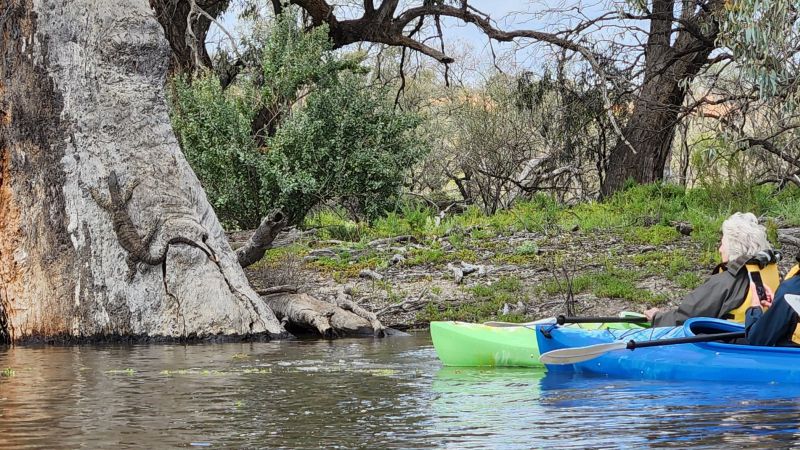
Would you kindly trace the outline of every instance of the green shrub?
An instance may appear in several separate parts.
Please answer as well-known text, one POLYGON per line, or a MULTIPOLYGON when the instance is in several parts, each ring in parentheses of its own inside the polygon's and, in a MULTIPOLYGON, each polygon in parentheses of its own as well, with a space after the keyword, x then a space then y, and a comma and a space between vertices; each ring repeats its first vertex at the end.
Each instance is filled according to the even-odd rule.
POLYGON ((226 228, 254 228, 259 224, 260 218, 268 208, 263 202, 259 194, 261 188, 260 173, 264 158, 257 152, 254 141, 250 136, 250 127, 253 111, 241 98, 223 93, 217 78, 211 74, 196 78, 190 85, 184 77, 174 79, 174 91, 172 115, 173 126, 179 139, 186 158, 200 180, 212 206, 226 228))
POLYGON ((339 56, 333 51, 324 26, 308 31, 300 30, 295 15, 287 13, 277 19, 263 45, 259 74, 244 74, 223 92, 216 75, 209 73, 189 81, 175 78, 172 106, 173 126, 189 162, 201 181, 211 202, 224 225, 229 228, 254 228, 272 208, 282 208, 293 224, 301 223, 306 214, 317 205, 333 202, 343 207, 352 216, 373 219, 394 208, 409 169, 424 155, 425 148, 414 132, 420 121, 416 115, 395 110, 387 89, 371 85, 357 61, 339 56), (254 119, 266 114, 269 119, 262 129, 252 130, 254 119))
POLYGON ((394 111, 383 88, 367 85, 364 76, 343 73, 336 84, 315 91, 308 96, 306 105, 283 124, 269 141, 270 149, 266 156, 268 163, 262 173, 262 196, 281 208, 296 221, 300 221, 311 208, 325 200, 336 200, 348 210, 352 216, 373 219, 394 208, 405 179, 408 168, 424 154, 423 147, 410 132, 420 123, 416 116, 394 111))
POLYGON ((529 241, 525 241, 517 247, 514 251, 515 254, 520 255, 534 255, 538 254, 539 250, 538 246, 535 242, 529 241))

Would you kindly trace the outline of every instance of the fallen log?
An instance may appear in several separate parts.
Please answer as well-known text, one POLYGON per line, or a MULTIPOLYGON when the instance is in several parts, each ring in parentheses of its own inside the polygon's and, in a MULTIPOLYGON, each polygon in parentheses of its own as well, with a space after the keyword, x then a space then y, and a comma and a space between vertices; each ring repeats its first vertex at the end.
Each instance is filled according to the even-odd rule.
POLYGON ((777 230, 778 240, 780 243, 797 247, 800 247, 800 228, 786 228, 777 230))
POLYGON ((363 308, 351 300, 350 300, 349 295, 345 293, 345 289, 340 287, 340 289, 335 299, 336 304, 341 308, 351 312, 362 318, 367 320, 369 322, 375 336, 383 336, 385 328, 378 319, 376 314, 363 308))
POLYGON ((260 295, 270 295, 280 293, 297 293, 298 290, 296 286, 290 285, 277 285, 279 286, 274 286, 262 289, 255 291, 260 295))

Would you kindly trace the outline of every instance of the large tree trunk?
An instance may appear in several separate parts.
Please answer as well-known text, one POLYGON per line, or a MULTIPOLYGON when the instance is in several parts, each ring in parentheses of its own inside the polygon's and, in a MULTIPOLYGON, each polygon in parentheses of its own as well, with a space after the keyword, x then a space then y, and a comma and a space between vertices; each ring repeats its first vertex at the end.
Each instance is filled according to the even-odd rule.
POLYGON ((685 93, 676 83, 665 83, 660 80, 648 82, 644 87, 641 95, 634 104, 631 117, 623 130, 623 134, 628 143, 619 140, 610 153, 606 175, 602 189, 603 196, 609 196, 621 188, 628 178, 640 183, 649 183, 663 179, 664 170, 672 143, 678 115, 685 93), (635 149, 636 153, 632 151, 631 146, 635 149))
POLYGON ((168 34, 167 38, 172 50, 171 73, 191 73, 200 68, 212 68, 212 62, 207 52, 205 44, 211 21, 204 13, 216 17, 228 8, 230 0, 150 0, 150 4, 156 12, 156 18, 168 34))
POLYGON ((708 61, 708 57, 714 49, 718 31, 718 25, 710 11, 721 8, 724 2, 717 0, 710 1, 705 9, 691 17, 683 17, 684 26, 672 43, 674 19, 675 0, 653 0, 653 9, 645 54, 645 71, 643 84, 638 97, 634 104, 630 119, 623 130, 624 139, 620 139, 612 150, 609 158, 606 177, 601 188, 602 196, 608 196, 620 189, 628 178, 640 183, 647 183, 662 180, 682 104, 686 93, 686 87, 708 61), (701 25, 707 28, 703 32, 701 25))
POLYGON ((170 125, 163 88, 171 51, 146 0, 101 1, 97 0, 0 0, 0 73, 0 318, 0 338, 21 341, 38 338, 88 338, 112 335, 177 338, 234 335, 287 336, 274 315, 249 284, 198 181, 180 151, 170 125), (133 195, 125 204, 125 192, 133 195))

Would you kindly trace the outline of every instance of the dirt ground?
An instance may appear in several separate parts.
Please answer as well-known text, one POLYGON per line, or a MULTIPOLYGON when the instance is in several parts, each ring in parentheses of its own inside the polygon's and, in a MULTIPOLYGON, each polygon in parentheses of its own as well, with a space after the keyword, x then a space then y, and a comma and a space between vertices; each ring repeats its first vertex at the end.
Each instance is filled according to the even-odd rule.
MULTIPOLYGON (((530 320, 569 312, 587 316, 615 315, 622 311, 641 311, 653 305, 666 308, 674 307, 693 286, 689 283, 679 283, 681 278, 691 277, 697 285, 708 277, 715 263, 708 261, 701 263, 704 251, 689 236, 682 236, 668 243, 657 246, 625 241, 618 232, 587 233, 574 230, 548 234, 523 232, 491 237, 474 232, 460 239, 456 247, 446 238, 434 238, 420 242, 415 239, 361 244, 316 239, 314 232, 304 234, 289 247, 270 250, 262 262, 245 270, 255 289, 278 285, 291 285, 304 292, 323 300, 331 298, 343 284, 359 305, 376 313, 384 325, 402 330, 426 328, 432 314, 457 314, 463 310, 492 303, 498 310, 478 319, 490 320, 509 312, 530 320), (629 279, 641 297, 623 292, 604 295, 601 290, 584 289, 574 295, 570 306, 565 292, 568 278, 577 284, 578 279, 607 278, 615 276, 629 279), (505 279, 513 279, 518 287, 511 299, 492 298, 493 286, 505 279), (477 270, 458 279, 457 269, 477 270), (562 288, 560 293, 552 286, 560 284, 562 288)), ((784 272, 793 264, 798 248, 783 248, 785 256, 781 264, 784 272)), ((231 236, 234 246, 246 233, 231 236)))

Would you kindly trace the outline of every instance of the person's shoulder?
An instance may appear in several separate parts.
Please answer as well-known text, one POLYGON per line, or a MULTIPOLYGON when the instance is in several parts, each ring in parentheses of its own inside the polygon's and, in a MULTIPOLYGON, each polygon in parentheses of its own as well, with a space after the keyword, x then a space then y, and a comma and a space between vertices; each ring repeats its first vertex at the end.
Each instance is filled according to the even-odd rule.
POLYGON ((727 273, 732 276, 736 276, 741 272, 746 271, 746 265, 751 259, 751 255, 742 255, 735 259, 728 262, 726 270, 720 273, 727 273))
POLYGON ((790 289, 794 292, 800 292, 800 275, 798 275, 781 282, 779 286, 779 291, 781 287, 785 289, 790 289))
POLYGON ((712 275, 696 288, 692 290, 692 295, 698 295, 705 296, 726 291, 728 288, 736 283, 736 275, 726 270, 712 275))

